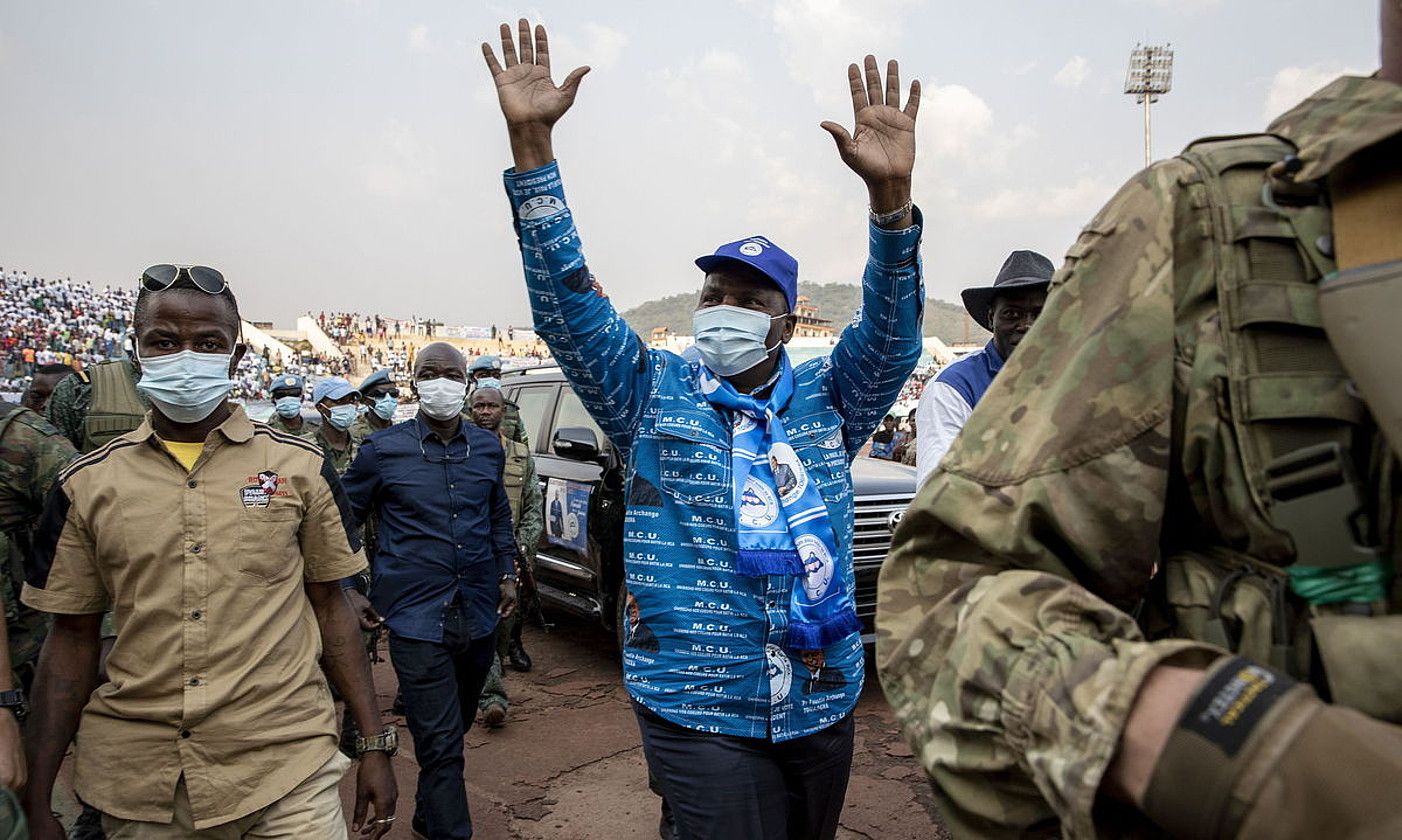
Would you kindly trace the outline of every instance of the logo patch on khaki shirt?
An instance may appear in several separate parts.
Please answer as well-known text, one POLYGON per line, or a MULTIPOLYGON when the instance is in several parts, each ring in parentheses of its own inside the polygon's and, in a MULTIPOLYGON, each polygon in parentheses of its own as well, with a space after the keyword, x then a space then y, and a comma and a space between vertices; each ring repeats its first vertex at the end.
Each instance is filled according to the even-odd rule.
POLYGON ((249 484, 240 490, 240 500, 245 508, 263 508, 267 507, 272 497, 288 495, 287 491, 280 489, 280 485, 285 483, 286 479, 279 476, 275 471, 265 470, 247 478, 249 484))

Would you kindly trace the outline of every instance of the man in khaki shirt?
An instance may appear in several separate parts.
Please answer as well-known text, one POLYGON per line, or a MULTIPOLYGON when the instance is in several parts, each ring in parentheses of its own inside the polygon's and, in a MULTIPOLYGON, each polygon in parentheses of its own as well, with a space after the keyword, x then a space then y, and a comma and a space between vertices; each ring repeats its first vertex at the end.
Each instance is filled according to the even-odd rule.
POLYGON ((36 676, 27 810, 34 838, 59 838, 63 831, 49 812, 53 782, 68 743, 76 737, 75 785, 80 796, 103 812, 108 838, 346 838, 337 785, 349 762, 337 752, 336 722, 326 676, 336 683, 362 732, 382 734, 362 741, 355 822, 358 830, 373 804, 369 835, 379 838, 392 824, 396 790, 389 762, 395 739, 381 724, 355 618, 338 582, 366 565, 335 473, 315 444, 251 420, 226 398, 239 357, 237 306, 221 275, 210 269, 155 266, 144 274, 134 317, 142 390, 154 407, 140 427, 74 462, 59 476, 41 523, 23 602, 56 615, 36 676), (96 685, 99 616, 111 606, 119 633, 107 664, 110 682, 96 685))

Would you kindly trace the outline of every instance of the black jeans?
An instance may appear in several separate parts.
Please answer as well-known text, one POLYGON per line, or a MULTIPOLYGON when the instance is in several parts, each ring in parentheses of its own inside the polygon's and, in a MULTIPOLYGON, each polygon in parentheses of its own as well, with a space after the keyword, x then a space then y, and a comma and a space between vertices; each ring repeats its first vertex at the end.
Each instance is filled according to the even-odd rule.
POLYGON ((850 775, 853 747, 854 722, 851 714, 821 732, 779 743, 761 739, 701 733, 669 722, 634 703, 647 763, 674 815, 679 837, 683 840, 831 840, 836 833, 850 775))
POLYGON ((398 677, 407 720, 420 770, 415 798, 415 814, 427 827, 430 840, 464 840, 473 836, 464 778, 464 737, 475 718, 479 698, 494 656, 494 634, 471 640, 459 606, 445 609, 442 643, 419 641, 391 634, 389 644, 392 663, 398 677))

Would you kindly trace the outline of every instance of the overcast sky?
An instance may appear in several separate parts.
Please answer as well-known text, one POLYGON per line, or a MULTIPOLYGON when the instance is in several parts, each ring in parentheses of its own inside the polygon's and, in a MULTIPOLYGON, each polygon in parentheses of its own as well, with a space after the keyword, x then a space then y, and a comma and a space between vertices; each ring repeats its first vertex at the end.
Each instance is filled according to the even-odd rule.
POLYGON ((930 293, 953 301, 964 286, 986 284, 1012 248, 1036 248, 1058 263, 1080 226, 1142 163, 1142 112, 1121 92, 1129 51, 1137 41, 1172 42, 1176 55, 1174 88, 1154 110, 1155 155, 1167 157, 1197 135, 1248 132, 1342 71, 1370 72, 1377 67, 1377 0, 710 0, 706 2, 553 0, 520 7, 460 0, 86 0, 0 0, 0 265, 103 283, 126 283, 155 262, 203 263, 222 269, 241 298, 246 316, 286 325, 307 309, 430 315, 456 324, 528 323, 529 315, 500 172, 511 163, 503 127, 478 44, 520 13, 550 26, 557 80, 574 64, 592 64, 575 107, 556 129, 556 149, 590 262, 620 308, 700 285, 690 259, 726 241, 761 232, 794 253, 808 282, 858 281, 865 256, 865 193, 817 124, 830 117, 851 125, 844 68, 868 52, 900 59, 903 76, 923 83, 915 198, 925 212, 924 259, 930 293))

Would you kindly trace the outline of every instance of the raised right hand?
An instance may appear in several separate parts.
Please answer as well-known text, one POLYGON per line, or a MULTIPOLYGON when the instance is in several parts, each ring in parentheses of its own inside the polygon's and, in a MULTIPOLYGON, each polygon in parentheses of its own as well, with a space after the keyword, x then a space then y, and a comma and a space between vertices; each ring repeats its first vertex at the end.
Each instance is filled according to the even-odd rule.
POLYGON ((482 43, 483 55, 494 80, 502 112, 509 127, 550 127, 573 105, 582 78, 591 69, 587 66, 579 67, 568 74, 560 86, 554 84, 551 77, 547 34, 544 26, 535 26, 533 42, 530 23, 523 17, 518 24, 519 52, 513 41, 511 27, 503 22, 500 33, 503 58, 500 64, 490 44, 482 43))

